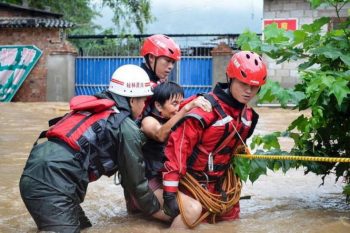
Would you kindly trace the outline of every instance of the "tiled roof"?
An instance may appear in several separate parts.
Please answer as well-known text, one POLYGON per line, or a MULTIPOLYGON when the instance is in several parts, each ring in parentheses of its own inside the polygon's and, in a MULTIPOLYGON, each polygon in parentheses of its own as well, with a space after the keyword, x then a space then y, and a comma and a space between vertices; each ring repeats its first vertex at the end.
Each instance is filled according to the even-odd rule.
POLYGON ((38 18, 21 17, 17 18, 0 18, 0 28, 42 28, 40 27, 47 28, 69 28, 74 26, 74 24, 65 20, 56 18, 38 18))

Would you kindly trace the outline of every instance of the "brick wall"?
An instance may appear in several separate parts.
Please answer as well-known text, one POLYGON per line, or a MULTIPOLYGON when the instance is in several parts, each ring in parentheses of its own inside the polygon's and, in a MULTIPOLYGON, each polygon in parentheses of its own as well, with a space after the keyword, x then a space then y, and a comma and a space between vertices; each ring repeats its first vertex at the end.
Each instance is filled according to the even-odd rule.
POLYGON ((74 47, 66 41, 60 37, 60 29, 56 28, 2 28, 0 35, 0 45, 34 45, 40 49, 43 53, 41 57, 20 88, 17 92, 12 101, 33 102, 42 101, 46 101, 47 79, 47 59, 50 54, 55 52, 70 53, 77 53, 74 47))
MULTIPOLYGON (((316 10, 312 10, 308 1, 304 0, 264 0, 264 7, 263 18, 266 19, 289 18, 297 18, 298 22, 298 29, 302 27, 300 25, 312 23, 316 19, 325 16, 332 17, 336 17, 336 13, 334 8, 327 8, 323 7, 316 10)), ((298 81, 298 77, 297 66, 303 61, 293 62, 285 62, 281 64, 277 64, 271 59, 265 57, 265 61, 267 61, 269 74, 268 77, 272 80, 280 82, 283 87, 293 87, 298 81)), ((348 16, 347 12, 350 7, 350 3, 345 7, 344 7, 340 13, 340 16, 348 16)), ((323 30, 327 30, 326 26, 323 30)))
MULTIPOLYGON (((42 101, 47 101, 47 78, 48 72, 47 61, 50 54, 57 53, 68 54, 72 53, 76 54, 77 52, 75 48, 67 41, 65 39, 64 29, 56 28, 45 28, 42 27, 38 28, 0 28, 0 45, 34 45, 42 51, 42 55, 38 62, 34 67, 12 100, 13 101, 31 102, 42 101)), ((29 9, 24 9, 8 7, 0 8, 0 17, 6 18, 17 17, 29 17, 33 18, 37 17, 44 18, 60 18, 60 14, 51 13, 29 9)))

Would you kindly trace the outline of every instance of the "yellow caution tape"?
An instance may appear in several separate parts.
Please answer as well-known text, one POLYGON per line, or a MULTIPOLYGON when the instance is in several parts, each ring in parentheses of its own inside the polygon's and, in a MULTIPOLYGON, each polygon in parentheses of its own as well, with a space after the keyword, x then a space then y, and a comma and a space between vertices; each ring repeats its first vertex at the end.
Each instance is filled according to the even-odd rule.
POLYGON ((247 154, 237 154, 233 155, 241 158, 258 159, 264 159, 283 160, 290 160, 309 161, 322 162, 341 163, 350 163, 350 158, 336 157, 322 157, 306 156, 286 155, 265 155, 247 154))

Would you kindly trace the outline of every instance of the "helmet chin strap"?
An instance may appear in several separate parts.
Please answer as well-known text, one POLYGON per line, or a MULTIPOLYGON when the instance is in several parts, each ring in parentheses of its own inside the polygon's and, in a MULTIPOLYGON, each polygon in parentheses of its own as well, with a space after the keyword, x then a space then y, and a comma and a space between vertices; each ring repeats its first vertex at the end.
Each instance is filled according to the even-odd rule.
POLYGON ((150 69, 154 76, 155 75, 156 75, 153 69, 152 68, 151 63, 150 65, 149 55, 147 55, 146 57, 145 55, 145 60, 148 68, 150 69))
POLYGON ((156 73, 156 69, 157 65, 158 57, 155 57, 155 60, 153 70, 154 73, 157 78, 160 79, 157 75, 156 73))
POLYGON ((148 54, 145 58, 147 66, 148 66, 152 73, 152 75, 158 79, 159 79, 159 78, 156 73, 156 68, 158 57, 155 57, 155 60, 153 68, 150 63, 149 56, 148 54))
POLYGON ((231 88, 232 79, 228 78, 227 72, 226 74, 226 79, 228 86, 228 88, 227 93, 233 98, 234 98, 230 90, 231 88))

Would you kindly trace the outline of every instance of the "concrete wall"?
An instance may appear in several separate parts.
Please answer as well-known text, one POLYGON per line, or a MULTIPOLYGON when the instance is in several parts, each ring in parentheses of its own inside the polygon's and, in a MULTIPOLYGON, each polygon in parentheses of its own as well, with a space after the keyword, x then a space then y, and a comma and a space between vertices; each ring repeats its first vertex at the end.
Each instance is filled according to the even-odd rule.
MULTIPOLYGON (((327 8, 323 7, 315 10, 312 10, 308 1, 304 0, 264 0, 264 7, 263 18, 266 19, 291 18, 297 18, 298 22, 298 30, 304 24, 312 23, 316 19, 325 16, 332 17, 336 17, 336 13, 334 8, 327 8)), ((269 79, 280 82, 283 87, 293 87, 298 81, 298 77, 297 66, 303 61, 293 62, 285 62, 281 64, 277 64, 271 59, 264 57, 264 58, 268 65, 268 75, 269 79)), ((349 3, 340 13, 341 17, 348 16, 347 12, 350 7, 349 3)), ((328 31, 328 25, 323 29, 328 31)))
POLYGON ((67 101, 74 96, 75 82, 75 55, 71 54, 61 53, 52 53, 48 56, 47 61, 47 86, 46 101, 67 101))
POLYGON ((213 88, 215 86, 217 82, 227 82, 226 77, 226 68, 230 58, 231 58, 233 54, 233 50, 226 44, 225 43, 221 43, 211 51, 212 59, 212 63, 213 69, 212 67, 213 77, 212 84, 213 88))

